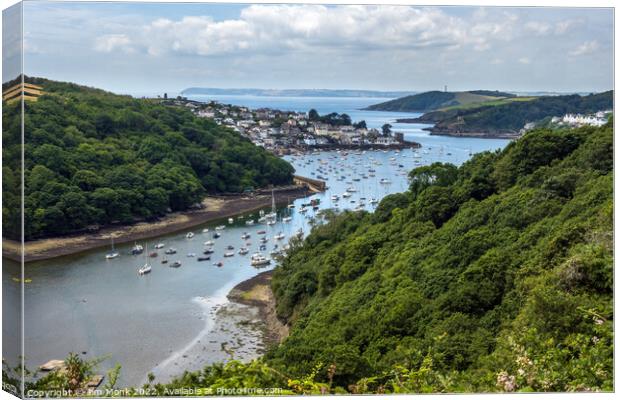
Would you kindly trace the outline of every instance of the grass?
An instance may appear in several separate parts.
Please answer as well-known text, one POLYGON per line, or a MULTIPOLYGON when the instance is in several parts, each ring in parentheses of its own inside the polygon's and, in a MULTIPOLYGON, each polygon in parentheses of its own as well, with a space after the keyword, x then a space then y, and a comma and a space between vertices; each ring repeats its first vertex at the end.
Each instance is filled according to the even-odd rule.
POLYGON ((513 102, 517 102, 530 101, 538 98, 534 96, 523 97, 505 98, 496 98, 488 96, 478 96, 481 97, 486 97, 493 100, 484 101, 480 102, 471 102, 447 107, 436 110, 439 111, 446 111, 460 109, 467 109, 476 108, 484 106, 497 106, 507 104, 513 102))

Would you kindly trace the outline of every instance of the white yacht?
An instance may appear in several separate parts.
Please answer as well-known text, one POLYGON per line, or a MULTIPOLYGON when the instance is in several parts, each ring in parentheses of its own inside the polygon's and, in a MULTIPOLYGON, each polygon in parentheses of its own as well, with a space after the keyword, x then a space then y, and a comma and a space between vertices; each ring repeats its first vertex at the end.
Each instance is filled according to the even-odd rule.
POLYGON ((260 266, 269 265, 272 261, 259 253, 255 253, 251 258, 251 265, 254 266, 260 266))
POLYGON ((151 272, 151 266, 148 262, 147 256, 147 252, 145 252, 145 264, 141 267, 139 268, 137 272, 139 276, 142 276, 151 272))
POLYGON ((120 253, 115 250, 113 236, 111 239, 111 252, 105 255, 106 259, 112 259, 116 258, 120 256, 120 253))

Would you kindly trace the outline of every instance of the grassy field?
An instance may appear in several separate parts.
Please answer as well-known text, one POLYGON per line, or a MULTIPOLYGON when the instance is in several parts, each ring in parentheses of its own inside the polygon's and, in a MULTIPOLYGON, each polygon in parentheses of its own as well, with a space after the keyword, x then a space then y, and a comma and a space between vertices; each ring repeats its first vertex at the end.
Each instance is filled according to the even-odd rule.
POLYGON ((436 111, 446 111, 460 109, 466 109, 477 108, 483 106, 496 106, 506 104, 513 102, 521 102, 530 101, 537 98, 534 96, 506 98, 501 98, 489 96, 482 96, 464 92, 459 92, 456 99, 462 104, 442 108, 436 111), (471 95, 477 97, 477 99, 470 99, 471 95), (486 100, 482 100, 479 98, 487 98, 486 100))

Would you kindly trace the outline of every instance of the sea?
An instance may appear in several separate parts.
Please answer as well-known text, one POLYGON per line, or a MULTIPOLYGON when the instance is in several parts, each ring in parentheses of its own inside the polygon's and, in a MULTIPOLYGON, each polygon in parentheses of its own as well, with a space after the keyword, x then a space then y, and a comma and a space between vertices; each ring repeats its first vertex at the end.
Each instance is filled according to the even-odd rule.
MULTIPOLYGON (((320 211, 324 209, 361 209, 372 212, 379 200, 389 194, 408 190, 407 173, 413 168, 439 161, 460 165, 477 152, 498 150, 507 145, 508 140, 433 136, 423 129, 430 125, 395 123, 396 119, 416 117, 416 113, 365 111, 364 107, 389 99, 373 98, 222 96, 191 96, 193 100, 207 101, 211 100, 253 108, 267 107, 294 111, 307 111, 312 108, 323 114, 334 112, 349 114, 354 121, 365 120, 369 128, 379 128, 386 123, 392 124, 394 131, 405 133, 405 139, 420 142, 421 149, 351 152, 324 151, 300 156, 285 156, 299 175, 326 178, 328 191, 290 202, 294 208, 282 207, 277 210, 278 222, 272 226, 256 223, 248 226, 247 221, 258 219, 258 214, 234 216, 232 223, 227 219, 193 227, 191 239, 184 231, 153 238, 143 245, 165 244, 158 257, 149 259, 153 273, 139 277, 135 271, 146 262, 144 255, 132 256, 130 252, 133 243, 116 246, 122 256, 111 260, 104 258, 110 248, 101 248, 59 258, 25 264, 24 329, 25 363, 31 370, 51 359, 64 359, 71 351, 86 359, 100 358, 99 370, 103 372, 117 364, 122 365, 118 387, 135 386, 144 383, 148 373, 154 373, 156 381, 165 382, 187 370, 196 370, 207 364, 235 359, 248 360, 259 356, 266 350, 257 325, 260 321, 255 309, 231 303, 225 296, 237 284, 263 271, 250 265, 250 255, 259 250, 259 238, 267 238, 265 256, 277 245, 281 250, 291 237, 301 231, 307 236, 314 225, 321 223, 320 211), (166 258, 182 262, 179 269, 161 263, 163 251, 172 247, 178 251, 166 258), (197 261, 209 239, 215 243, 211 261, 197 261), (302 206, 312 199, 320 200, 320 209, 301 212, 302 206), (225 225, 218 239, 212 237, 217 225, 225 225), (236 254, 228 258, 222 257, 229 245, 236 254), (251 250, 246 256, 237 253, 244 245, 251 250), (212 264, 219 261, 224 264, 220 267, 212 264), (286 239, 275 239, 281 233, 286 239), (246 232, 250 239, 241 239, 246 232)), ((19 274, 19 264, 4 258, 3 263, 3 342, 7 363, 16 363, 18 344, 12 329, 20 319, 14 306, 19 300, 18 286, 14 280, 19 274)), ((276 266, 275 260, 267 269, 276 266)))

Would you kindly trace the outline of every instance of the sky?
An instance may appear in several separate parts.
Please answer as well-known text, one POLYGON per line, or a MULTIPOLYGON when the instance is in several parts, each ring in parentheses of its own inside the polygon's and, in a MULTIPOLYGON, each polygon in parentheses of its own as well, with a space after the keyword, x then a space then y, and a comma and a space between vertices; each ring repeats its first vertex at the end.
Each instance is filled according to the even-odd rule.
POLYGON ((178 92, 187 87, 254 88, 284 89, 289 88, 364 89, 413 91, 442 90, 445 84, 449 90, 485 89, 519 91, 596 92, 611 89, 613 84, 613 10, 597 8, 546 8, 371 6, 211 4, 28 2, 24 3, 24 69, 27 75, 80 83, 122 93, 178 92))

